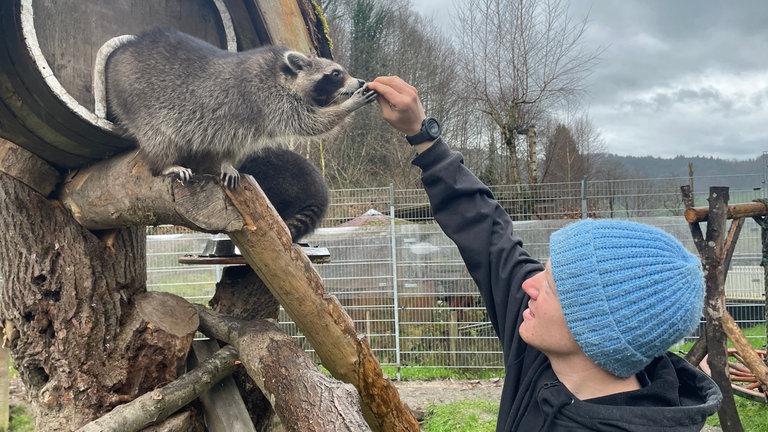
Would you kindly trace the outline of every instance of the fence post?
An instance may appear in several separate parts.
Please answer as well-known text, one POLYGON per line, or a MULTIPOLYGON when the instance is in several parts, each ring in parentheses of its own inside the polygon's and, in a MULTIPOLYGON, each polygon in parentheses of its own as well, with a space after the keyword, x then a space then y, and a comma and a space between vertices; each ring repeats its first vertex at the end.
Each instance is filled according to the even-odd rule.
POLYGON ((586 219, 588 215, 587 212, 587 207, 586 186, 586 177, 583 177, 581 183, 581 199, 582 215, 582 219, 586 219))
POLYGON ((395 348, 396 357, 397 379, 399 381, 401 377, 400 371, 401 367, 400 339, 399 314, 399 286, 397 267, 397 240, 396 235, 395 212, 394 184, 390 182, 390 218, 391 238, 392 270, 393 292, 394 324, 395 348))
POLYGON ((459 336, 458 331, 458 314, 456 310, 452 310, 450 313, 450 320, 448 325, 449 335, 449 347, 451 363, 451 366, 457 367, 457 341, 459 336))

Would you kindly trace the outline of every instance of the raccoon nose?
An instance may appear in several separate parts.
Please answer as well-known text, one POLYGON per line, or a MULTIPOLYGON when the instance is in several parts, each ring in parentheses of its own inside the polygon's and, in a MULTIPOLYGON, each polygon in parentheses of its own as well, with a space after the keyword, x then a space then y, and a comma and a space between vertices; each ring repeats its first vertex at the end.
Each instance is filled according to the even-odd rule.
POLYGON ((366 81, 361 79, 358 79, 358 83, 360 87, 363 87, 366 83, 366 81))

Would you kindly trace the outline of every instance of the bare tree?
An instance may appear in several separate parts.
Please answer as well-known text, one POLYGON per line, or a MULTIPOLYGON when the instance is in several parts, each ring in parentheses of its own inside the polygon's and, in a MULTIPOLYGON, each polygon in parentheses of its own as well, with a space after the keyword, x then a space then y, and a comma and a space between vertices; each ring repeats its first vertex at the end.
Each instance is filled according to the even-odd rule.
MULTIPOLYGON (((426 112, 438 118, 449 118, 453 112, 462 112, 457 105, 460 93, 455 90, 457 81, 455 56, 450 38, 434 30, 434 25, 414 12, 407 0, 335 0, 328 17, 334 43, 334 58, 348 66, 353 75, 369 80, 381 75, 399 75, 419 89, 426 112)), ((374 106, 359 111, 348 130, 338 142, 323 143, 322 152, 312 152, 311 159, 325 168, 324 172, 332 187, 340 188, 359 187, 372 187, 392 183, 399 187, 415 187, 418 179, 410 162, 414 153, 400 134, 386 124, 375 111, 379 108, 374 106)), ((446 125, 446 136, 458 129, 453 125, 446 125)))
MULTIPOLYGON (((528 139, 526 148, 520 148, 517 132, 534 125, 543 113, 578 97, 584 91, 584 80, 597 60, 598 51, 586 51, 581 44, 587 25, 586 18, 576 21, 568 14, 567 4, 559 0, 467 0, 457 7, 454 17, 461 75, 469 97, 481 112, 491 117, 499 129, 502 141, 510 157, 509 166, 511 180, 519 184, 522 180, 522 171, 536 172, 538 159, 535 140, 528 139), (525 164, 518 163, 518 159, 526 160, 525 164)), ((536 176, 531 174, 530 179, 536 182, 536 176)))

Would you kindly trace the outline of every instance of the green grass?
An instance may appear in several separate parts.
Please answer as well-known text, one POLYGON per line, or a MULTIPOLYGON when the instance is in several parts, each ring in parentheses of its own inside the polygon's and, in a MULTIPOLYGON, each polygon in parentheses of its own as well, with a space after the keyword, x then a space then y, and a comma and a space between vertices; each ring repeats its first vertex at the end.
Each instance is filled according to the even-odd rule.
MULTIPOLYGON (((444 379, 489 379, 498 377, 503 379, 504 375, 503 369, 458 369, 435 367, 416 367, 410 368, 406 367, 400 369, 400 379, 404 381, 428 381, 444 379)), ((397 378, 397 368, 393 366, 382 366, 382 370, 386 376, 393 380, 397 378)))
POLYGON ((34 432, 34 421, 31 416, 27 414, 26 410, 20 406, 11 406, 10 413, 10 419, 8 432, 34 432))
POLYGON ((476 401, 464 401, 430 406, 427 411, 425 418, 424 432, 491 432, 495 431, 498 412, 498 401, 490 401, 478 400, 476 401))
MULTIPOLYGON (((746 432, 757 431, 768 431, 768 405, 751 401, 740 397, 735 397, 735 402, 743 428, 746 432)), ((707 418, 707 425, 720 427, 719 416, 716 414, 707 418)))
MULTIPOLYGON (((763 325, 755 325, 755 326, 742 329, 742 333, 746 336, 751 345, 756 349, 765 349, 766 343, 766 327, 763 325)), ((684 344, 679 348, 681 352, 687 353, 695 343, 693 342, 689 342, 684 344)), ((728 347, 732 349, 733 345, 728 339, 728 347)))

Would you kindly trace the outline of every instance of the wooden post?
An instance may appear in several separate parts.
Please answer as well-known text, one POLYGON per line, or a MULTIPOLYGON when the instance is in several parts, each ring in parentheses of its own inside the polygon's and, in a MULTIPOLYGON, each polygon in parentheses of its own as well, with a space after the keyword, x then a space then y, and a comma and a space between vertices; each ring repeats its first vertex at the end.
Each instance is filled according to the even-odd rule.
MULTIPOLYGON (((698 222, 688 223, 696 246, 702 259, 706 285, 706 291, 704 307, 704 314, 706 321, 707 358, 713 380, 717 383, 723 395, 723 401, 718 413, 723 432, 742 432, 743 428, 738 415, 728 372, 726 339, 722 319, 726 312, 724 288, 725 274, 723 264, 729 259, 730 253, 726 244, 726 239, 730 239, 730 248, 735 244, 734 239, 738 235, 725 236, 729 194, 729 187, 710 187, 706 237, 704 237, 698 222)), ((689 186, 682 186, 683 202, 688 209, 692 208, 693 196, 689 186)))
POLYGON ((451 362, 453 366, 457 366, 457 354, 458 324, 458 316, 457 311, 451 309, 450 314, 450 320, 448 328, 449 332, 449 346, 451 362))

